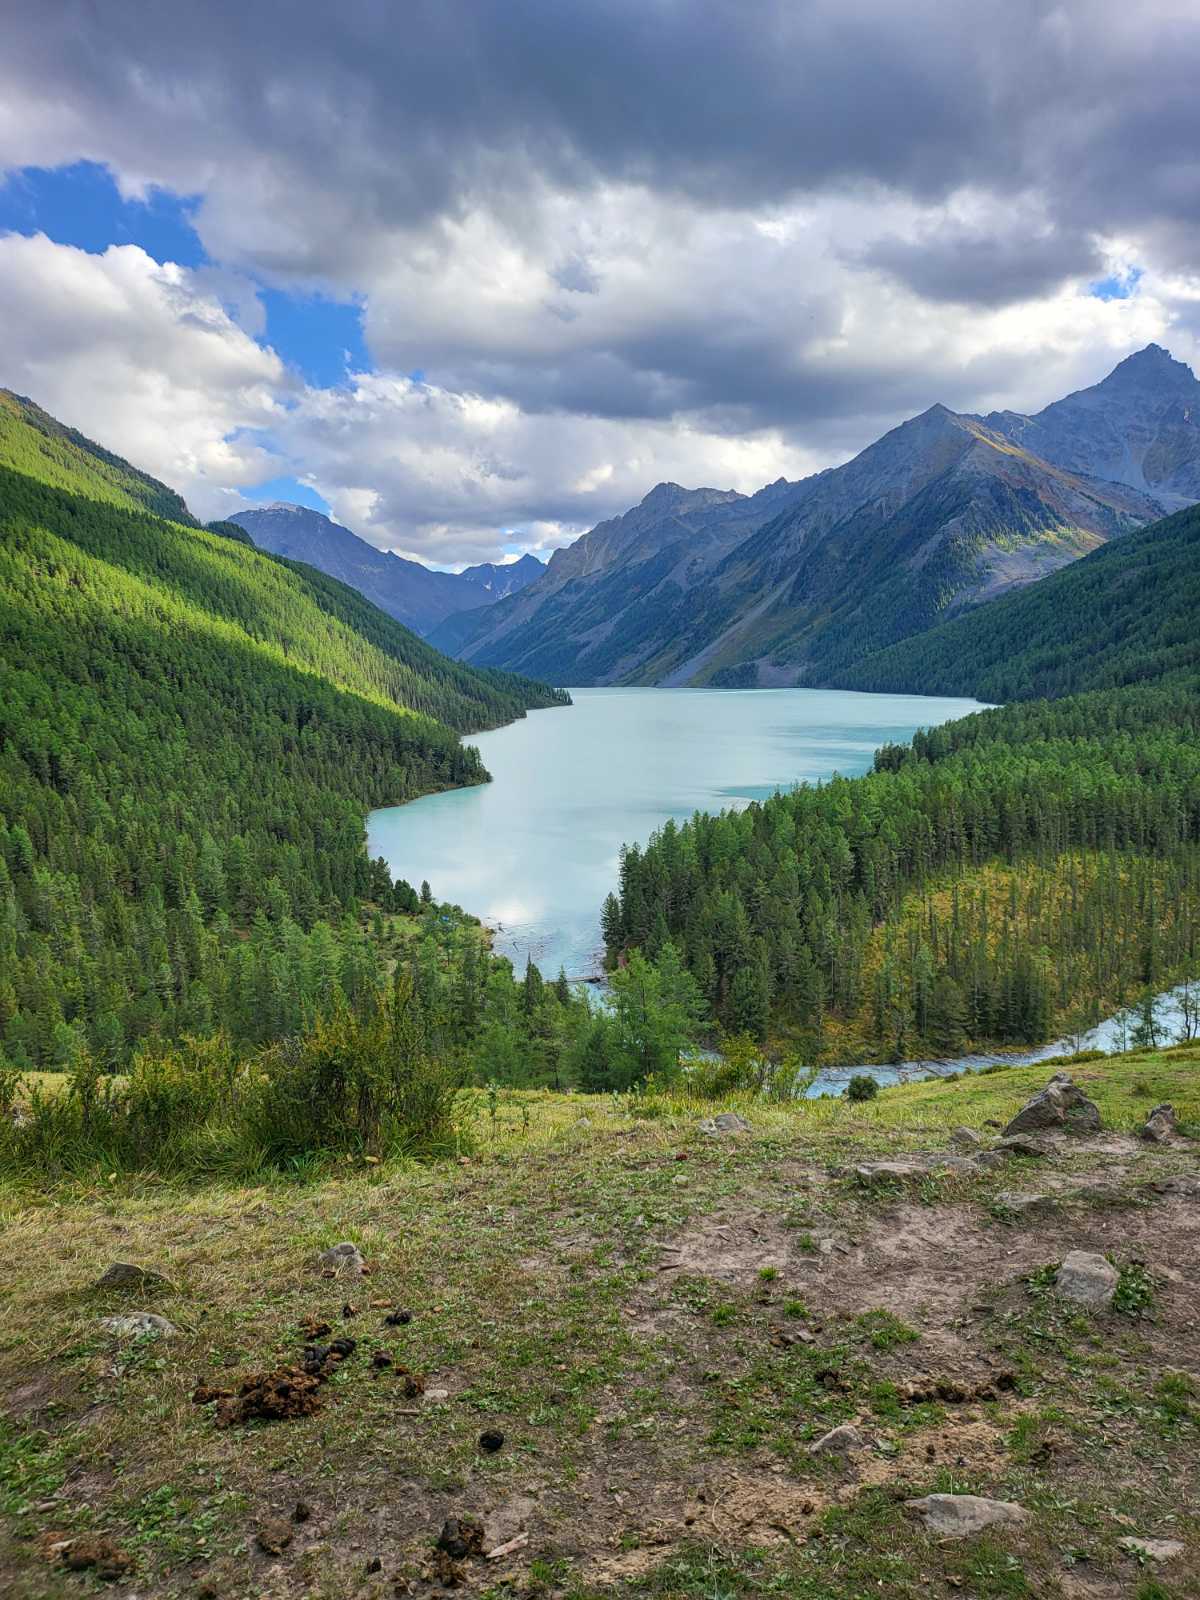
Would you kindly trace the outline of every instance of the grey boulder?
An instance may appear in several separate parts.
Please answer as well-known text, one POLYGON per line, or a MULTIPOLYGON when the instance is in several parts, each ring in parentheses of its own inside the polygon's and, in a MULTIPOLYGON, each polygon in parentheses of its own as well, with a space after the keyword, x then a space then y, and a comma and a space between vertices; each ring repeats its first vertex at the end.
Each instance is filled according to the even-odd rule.
POLYGON ((905 1501, 906 1506, 920 1515, 929 1530, 945 1537, 966 1537, 996 1525, 1023 1522, 1027 1517, 1026 1511, 1019 1504, 971 1495, 933 1494, 922 1498, 905 1501))
POLYGON ((1117 1269, 1103 1256, 1095 1253, 1076 1250, 1070 1252, 1060 1265, 1055 1278, 1055 1287, 1060 1296, 1089 1309, 1104 1309, 1111 1304, 1119 1279, 1117 1269))
POLYGON ((1062 1130, 1079 1133, 1098 1132, 1102 1126, 1099 1110, 1067 1074, 1057 1074, 1043 1090, 1029 1100, 1003 1130, 1005 1137, 1032 1132, 1062 1130))
POLYGON ((1167 1142, 1178 1130, 1173 1106, 1167 1102, 1154 1108, 1149 1114, 1140 1132, 1142 1139, 1159 1143, 1167 1142))

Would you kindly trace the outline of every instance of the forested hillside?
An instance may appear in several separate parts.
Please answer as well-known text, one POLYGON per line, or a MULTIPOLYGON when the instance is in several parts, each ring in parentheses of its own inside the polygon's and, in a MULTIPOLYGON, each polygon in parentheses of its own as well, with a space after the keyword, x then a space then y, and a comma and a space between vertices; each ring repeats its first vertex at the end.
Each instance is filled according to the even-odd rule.
POLYGON ((978 714, 879 753, 871 776, 778 795, 762 804, 665 828, 644 848, 624 851, 620 893, 605 908, 605 936, 613 958, 633 945, 652 955, 673 942, 725 1027, 757 1036, 794 1029, 815 1057, 874 1050, 882 1059, 955 1054, 970 1042, 1037 1043, 1080 1013, 1087 1019, 1172 978, 1193 975, 1200 939, 1200 697, 1189 685, 1102 693, 978 714))
POLYGON ((335 580, 256 552, 225 534, 152 514, 149 508, 187 515, 170 491, 25 405, 6 398, 0 408, 0 923, 0 1040, 10 1065, 71 1065, 87 1053, 102 1064, 120 1065, 138 1042, 226 1028, 236 1037, 258 1038, 312 1006, 377 982, 382 966, 357 918, 359 901, 413 909, 417 897, 364 855, 364 813, 369 807, 486 777, 477 755, 456 733, 492 726, 565 697, 526 681, 449 662, 335 580))
POLYGON ((1084 689, 1148 681, 1200 670, 1200 510, 1191 507, 1103 548, 1025 590, 996 600, 960 619, 906 640, 837 673, 831 680, 840 686, 883 691, 972 694, 992 702, 1068 694, 1084 689))

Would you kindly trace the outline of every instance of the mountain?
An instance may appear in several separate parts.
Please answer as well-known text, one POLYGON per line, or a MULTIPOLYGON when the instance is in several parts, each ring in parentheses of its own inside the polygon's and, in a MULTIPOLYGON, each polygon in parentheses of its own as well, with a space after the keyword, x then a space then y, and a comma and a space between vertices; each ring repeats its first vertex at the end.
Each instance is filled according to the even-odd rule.
POLYGON ((485 606, 533 580, 543 569, 541 563, 528 555, 510 567, 487 564, 459 574, 435 571, 418 562, 377 549, 322 513, 307 507, 282 502, 237 512, 229 520, 246 531, 259 548, 309 564, 359 591, 386 613, 423 636, 449 614, 485 606))
POLYGON ((366 855, 364 817, 368 809, 486 778, 478 752, 458 738, 564 699, 541 685, 449 661, 345 584, 196 523, 175 493, 12 394, 0 394, 0 1066, 71 1066, 89 1052, 99 1064, 123 1064, 137 1045, 222 1029, 244 1044, 285 1033, 315 995, 355 997, 375 969, 358 916, 363 901, 398 910, 416 898, 366 855))
POLYGON ((1200 500, 1200 383, 1186 364, 1174 360, 1163 347, 1153 344, 1123 360, 1101 383, 1057 401, 1030 417, 1011 412, 994 413, 983 419, 986 425, 1043 459, 1072 471, 1123 483, 1150 493, 1170 510, 1200 500))
POLYGON ((639 604, 660 586, 671 585, 682 591, 702 581, 731 550, 788 504, 798 486, 781 479, 751 496, 709 488, 689 490, 673 483, 660 483, 633 509, 596 526, 568 548, 555 551, 542 576, 520 594, 486 612, 448 617, 429 637, 441 649, 475 660, 532 650, 546 661, 552 678, 574 673, 581 650, 592 649, 590 681, 614 681, 618 673, 606 677, 598 665, 599 656, 620 656, 626 642, 621 616, 631 610, 636 623, 639 604))
POLYGON ((851 663, 901 638, 1055 570, 1102 544, 1161 516, 1165 505, 1142 489, 1048 462, 987 422, 936 406, 892 430, 851 461, 793 485, 781 480, 752 496, 660 485, 635 509, 598 527, 551 560, 545 576, 519 595, 472 619, 450 618, 433 636, 471 662, 498 665, 566 683, 773 685, 828 682, 851 663))
POLYGON ((1200 674, 1200 635, 1195 620, 1200 611, 1200 509, 1193 506, 1101 548, 1039 582, 868 657, 838 676, 842 686, 869 690, 973 695, 991 702, 1049 698, 1149 682, 1195 681, 1200 674))
POLYGON ((545 571, 545 564, 533 555, 526 553, 512 563, 485 563, 464 568, 457 576, 464 581, 482 588, 495 600, 502 599, 521 590, 542 576, 545 571))

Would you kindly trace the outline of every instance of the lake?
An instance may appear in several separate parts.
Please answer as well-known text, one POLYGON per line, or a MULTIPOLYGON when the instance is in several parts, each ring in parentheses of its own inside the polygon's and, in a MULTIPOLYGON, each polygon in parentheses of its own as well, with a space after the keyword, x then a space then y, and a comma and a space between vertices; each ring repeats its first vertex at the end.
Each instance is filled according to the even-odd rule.
POLYGON ((437 900, 457 903, 496 929, 495 948, 522 970, 528 955, 552 978, 561 966, 572 979, 599 972, 602 950, 598 916, 605 897, 616 885, 621 844, 643 842, 670 817, 682 822, 696 811, 738 807, 803 782, 866 772, 877 746, 980 708, 974 700, 800 689, 752 690, 603 688, 572 690, 575 706, 530 712, 522 721, 473 737, 494 782, 376 811, 368 818, 368 850, 415 886, 427 879, 437 900))

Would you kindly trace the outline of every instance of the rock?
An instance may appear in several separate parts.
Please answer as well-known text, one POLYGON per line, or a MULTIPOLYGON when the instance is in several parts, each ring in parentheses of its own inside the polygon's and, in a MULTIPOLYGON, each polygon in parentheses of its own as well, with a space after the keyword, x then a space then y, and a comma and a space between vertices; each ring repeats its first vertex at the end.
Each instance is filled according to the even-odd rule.
POLYGON ((435 1388, 433 1389, 427 1389, 424 1394, 424 1398, 427 1403, 440 1404, 446 1403, 449 1399, 450 1395, 448 1390, 444 1388, 435 1388))
POLYGON ((949 1137, 949 1141, 952 1146, 959 1150, 971 1151, 979 1149, 982 1144, 981 1136, 973 1130, 964 1126, 954 1128, 949 1137))
POLYGON ((1046 1088, 1030 1099, 1004 1128, 1004 1136, 1047 1130, 1062 1130, 1081 1133, 1100 1131, 1102 1125, 1098 1108, 1083 1093, 1067 1074, 1056 1074, 1046 1088))
POLYGON ((1149 1114, 1140 1132, 1141 1138, 1153 1142, 1167 1142, 1178 1130, 1173 1106, 1167 1102, 1154 1108, 1149 1114))
POLYGON ((1142 1187, 1148 1191, 1158 1195, 1179 1195, 1189 1198, 1200 1198, 1200 1181, 1181 1176, 1171 1176, 1160 1179, 1153 1180, 1142 1187))
POLYGON ((865 1441, 859 1430, 851 1424, 843 1424, 831 1430, 808 1446, 808 1453, 813 1456, 830 1454, 835 1455, 847 1455, 865 1448, 865 1441))
POLYGON ((265 1518, 259 1522, 256 1532, 256 1541, 260 1549, 267 1555, 273 1557, 279 1557, 291 1542, 293 1536, 291 1527, 287 1521, 281 1518, 265 1518))
POLYGON ((889 1161, 883 1160, 859 1164, 852 1169, 854 1177, 862 1184, 872 1186, 909 1181, 926 1176, 929 1169, 925 1164, 913 1161, 889 1161))
POLYGON ((143 1311, 137 1311, 101 1319, 101 1326, 119 1337, 141 1337, 170 1338, 178 1335, 179 1329, 165 1317, 143 1311))
POLYGON ((1133 1536, 1123 1538, 1119 1541, 1120 1547, 1129 1554, 1161 1563, 1172 1560, 1183 1554, 1184 1548, 1183 1542, 1175 1539, 1147 1539, 1133 1536))
POLYGON ((1026 1134, 1016 1134, 1003 1137, 998 1141, 996 1149, 1003 1154, 1014 1156, 1023 1156, 1033 1158, 1045 1158, 1054 1154, 1054 1147, 1048 1142, 1026 1134))
POLYGON ((99 1291, 122 1290, 140 1290, 169 1287, 169 1280, 162 1274, 153 1269, 142 1267, 132 1263, 118 1261, 111 1264, 93 1286, 99 1291))
POLYGON ((1100 1254, 1076 1250, 1070 1252, 1059 1267, 1055 1281, 1055 1286, 1059 1294, 1077 1304, 1093 1309, 1103 1309, 1110 1305, 1119 1280, 1117 1269, 1100 1254))
POLYGON ((1028 1515, 1019 1504, 971 1495, 933 1494, 922 1498, 905 1501, 906 1506, 919 1514, 930 1531, 945 1537, 965 1537, 999 1524, 1024 1522, 1028 1515))
POLYGON ((321 1269, 347 1276, 363 1277, 366 1263, 357 1246, 350 1242, 342 1242, 323 1252, 318 1260, 321 1269))
POLYGON ((973 1164, 977 1169, 985 1171, 993 1170, 1004 1165, 1006 1157, 1004 1153, 994 1150, 981 1150, 973 1159, 973 1164))
POLYGON ((488 1429, 481 1432, 477 1441, 479 1449, 486 1453, 494 1453, 501 1449, 505 1441, 503 1433, 494 1429, 488 1429))
POLYGON ((702 1120, 699 1125, 700 1131, 711 1137, 720 1137, 731 1134, 742 1134, 750 1131, 750 1124, 738 1114, 727 1112, 702 1120))
POLYGON ((1060 1210, 1059 1201, 1052 1195, 1011 1191, 1002 1191, 995 1196, 995 1203, 1018 1220, 1025 1220, 1049 1217, 1060 1210))

